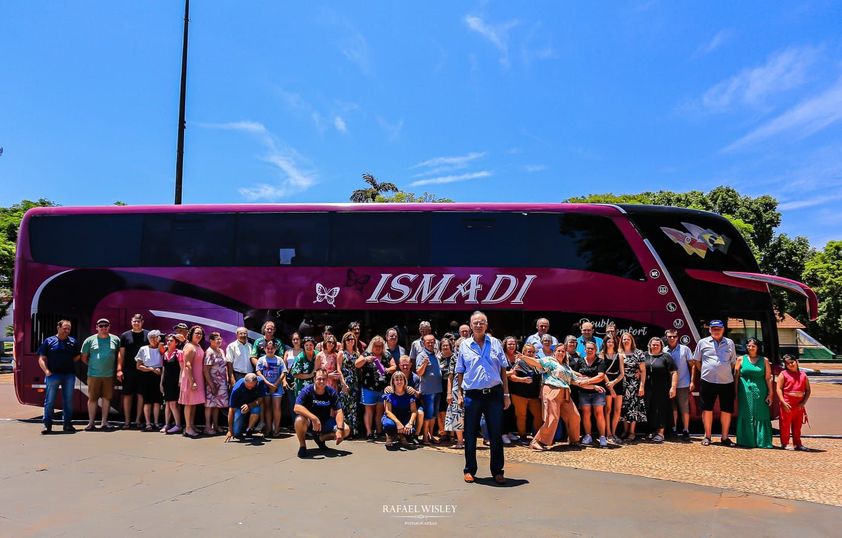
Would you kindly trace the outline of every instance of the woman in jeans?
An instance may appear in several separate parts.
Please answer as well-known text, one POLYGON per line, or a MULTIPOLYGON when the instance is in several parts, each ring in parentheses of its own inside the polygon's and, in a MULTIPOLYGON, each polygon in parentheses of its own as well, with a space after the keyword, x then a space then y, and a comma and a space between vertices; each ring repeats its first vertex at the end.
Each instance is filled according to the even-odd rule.
POLYGON ((592 428, 591 417, 592 413, 595 419, 599 436, 598 442, 601 448, 607 447, 607 440, 605 436, 606 427, 604 414, 605 398, 605 385, 604 387, 606 363, 597 356, 596 342, 590 341, 585 344, 585 356, 574 361, 570 366, 577 372, 588 379, 587 383, 593 387, 588 388, 581 388, 578 397, 579 408, 581 412, 585 434, 581 444, 588 445, 594 441, 591 434, 592 428))
MULTIPOLYGON (((518 436, 521 443, 526 444, 527 438, 527 414, 532 414, 532 430, 535 435, 541 427, 542 415, 540 395, 541 389, 541 373, 521 359, 517 357, 509 372, 509 389, 515 413, 518 436)), ((535 359, 535 347, 531 344, 525 344, 522 349, 522 355, 535 359)))
POLYGON ((371 351, 367 351, 356 359, 355 364, 361 377, 362 393, 362 402, 365 408, 364 422, 368 441, 372 442, 382 433, 381 424, 384 406, 382 398, 384 389, 387 385, 386 378, 386 371, 389 365, 391 358, 386 350, 385 340, 379 336, 375 336, 370 343, 371 351))
POLYGON ((386 434, 386 450, 395 450, 401 446, 407 448, 415 446, 408 439, 414 435, 414 426, 417 410, 415 397, 407 393, 407 378, 401 371, 394 373, 391 380, 391 391, 384 395, 384 414, 381 420, 383 428, 386 434))

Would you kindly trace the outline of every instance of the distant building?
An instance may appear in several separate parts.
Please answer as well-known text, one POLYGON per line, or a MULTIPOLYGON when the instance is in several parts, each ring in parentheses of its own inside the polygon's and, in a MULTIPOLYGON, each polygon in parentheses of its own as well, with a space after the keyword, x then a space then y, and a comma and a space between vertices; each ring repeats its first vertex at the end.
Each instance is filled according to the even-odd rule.
MULTIPOLYGON (((777 330, 780 355, 791 354, 805 360, 826 359, 834 359, 834 353, 804 331, 807 327, 789 314, 784 314, 783 319, 777 321, 777 330)), ((762 341, 761 321, 736 318, 728 318, 728 336, 734 340, 739 352, 745 352, 745 344, 748 338, 755 337, 762 341)))

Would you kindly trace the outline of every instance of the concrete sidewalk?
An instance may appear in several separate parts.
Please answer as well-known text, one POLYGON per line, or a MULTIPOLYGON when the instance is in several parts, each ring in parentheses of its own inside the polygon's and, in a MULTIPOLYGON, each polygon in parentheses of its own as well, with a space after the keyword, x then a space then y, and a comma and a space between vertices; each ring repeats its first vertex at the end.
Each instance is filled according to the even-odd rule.
MULTIPOLYGON (((40 425, 9 421, 0 423, 0 448, 4 455, 0 469, 0 536, 112 536, 116 534, 243 536, 269 532, 308 536, 487 535, 534 535, 619 536, 658 535, 709 536, 718 534, 824 536, 837 535, 842 508, 629 476, 532 464, 507 464, 508 487, 497 487, 484 480, 470 486, 461 480, 462 456, 425 450, 389 453, 381 445, 350 441, 328 457, 320 455, 303 461, 295 457, 296 442, 292 439, 270 440, 261 445, 222 443, 222 437, 195 440, 134 431, 40 436, 40 425)), ((488 459, 480 458, 480 478, 487 475, 488 459)))

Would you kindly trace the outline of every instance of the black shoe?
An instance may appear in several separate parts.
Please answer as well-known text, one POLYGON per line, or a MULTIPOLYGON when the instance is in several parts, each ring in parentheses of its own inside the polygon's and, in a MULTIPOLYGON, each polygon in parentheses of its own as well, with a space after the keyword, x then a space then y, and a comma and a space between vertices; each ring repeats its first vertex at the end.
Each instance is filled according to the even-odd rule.
POLYGON ((297 456, 300 458, 306 458, 307 456, 307 451, 306 447, 301 447, 298 449, 297 456))
POLYGON ((67 425, 63 426, 63 432, 68 433, 73 433, 77 432, 76 428, 72 425, 67 425))
POLYGON ((51 426, 44 426, 41 431, 41 434, 44 435, 48 435, 52 433, 52 431, 51 426))
POLYGON ((372 442, 372 443, 376 441, 376 437, 374 433, 370 434, 369 434, 366 439, 368 442, 372 442))
POLYGON ((314 440, 315 444, 319 447, 320 450, 324 450, 327 449, 326 443, 321 438, 320 434, 315 434, 314 436, 314 440))
POLYGON ((683 430, 683 432, 681 434, 681 439, 686 441, 689 440, 690 440, 690 434, 688 430, 683 430))
POLYGON ((725 438, 721 440, 721 444, 722 446, 729 447, 733 446, 733 444, 730 438, 725 438))

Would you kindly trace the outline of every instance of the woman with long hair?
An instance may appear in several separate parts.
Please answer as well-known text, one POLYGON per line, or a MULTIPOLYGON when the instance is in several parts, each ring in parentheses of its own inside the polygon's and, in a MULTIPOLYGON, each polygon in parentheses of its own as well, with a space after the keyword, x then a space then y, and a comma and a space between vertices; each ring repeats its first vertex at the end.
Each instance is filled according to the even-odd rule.
MULTIPOLYGON (((539 371, 517 356, 510 369, 508 377, 509 381, 509 387, 516 420, 517 437, 520 443, 527 444, 527 415, 532 414, 532 430, 533 435, 537 433, 541 426, 542 420, 542 410, 540 397, 541 387, 541 375, 539 371)), ((526 343, 522 348, 521 355, 533 358, 536 356, 535 345, 526 343)))
POLYGON ((348 440, 359 434, 358 421, 358 413, 360 401, 360 386, 355 363, 358 356, 356 338, 353 332, 348 331, 342 336, 342 349, 340 353, 341 363, 341 368, 344 384, 340 393, 340 401, 343 408, 346 423, 350 429, 348 440))
POLYGON ((736 445, 748 448, 773 448, 770 407, 772 400, 772 369, 768 359, 759 354, 760 348, 760 342, 755 338, 748 338, 746 345, 747 353, 740 358, 736 364, 735 376, 739 408, 739 414, 737 418, 736 437, 736 445))
POLYGON ((179 342, 174 333, 166 336, 166 347, 163 357, 163 370, 161 380, 161 391, 164 397, 165 414, 164 425, 161 429, 160 433, 173 434, 180 433, 182 429, 182 418, 181 408, 178 401, 180 395, 179 385, 184 363, 183 351, 177 348, 179 342), (172 420, 173 425, 169 426, 172 420))
POLYGON ((647 418, 644 398, 645 394, 646 369, 644 353, 638 349, 633 335, 629 332, 623 332, 620 337, 620 353, 624 366, 624 394, 621 415, 625 425, 624 437, 626 441, 634 441, 636 437, 636 425, 640 422, 646 422, 647 418))
POLYGON ((199 435, 195 428, 195 420, 196 406, 205 404, 204 359, 204 352, 202 344, 204 332, 201 326, 195 325, 189 329, 183 352, 184 356, 184 365, 180 382, 180 390, 179 403, 184 406, 185 423, 184 436, 196 439, 199 435))
POLYGON ((328 386, 339 392, 344 384, 340 363, 338 356, 338 347, 336 339, 333 334, 328 334, 322 342, 322 350, 316 355, 316 370, 323 369, 328 373, 327 386, 328 386))
POLYGON ((618 338, 608 333, 603 340, 603 347, 600 353, 600 357, 606 364, 605 374, 607 379, 606 385, 606 403, 604 408, 608 439, 617 444, 621 442, 617 435, 617 430, 620 419, 624 394, 624 381, 625 373, 624 362, 618 351, 618 338))
POLYGON ((375 336, 370 343, 371 351, 367 351, 356 359, 355 364, 361 373, 362 397, 362 402, 365 407, 364 421, 367 439, 371 442, 376 441, 376 436, 382 434, 382 426, 381 422, 383 413, 383 389, 387 386, 386 377, 386 371, 391 358, 386 350, 385 340, 379 336, 375 336))

